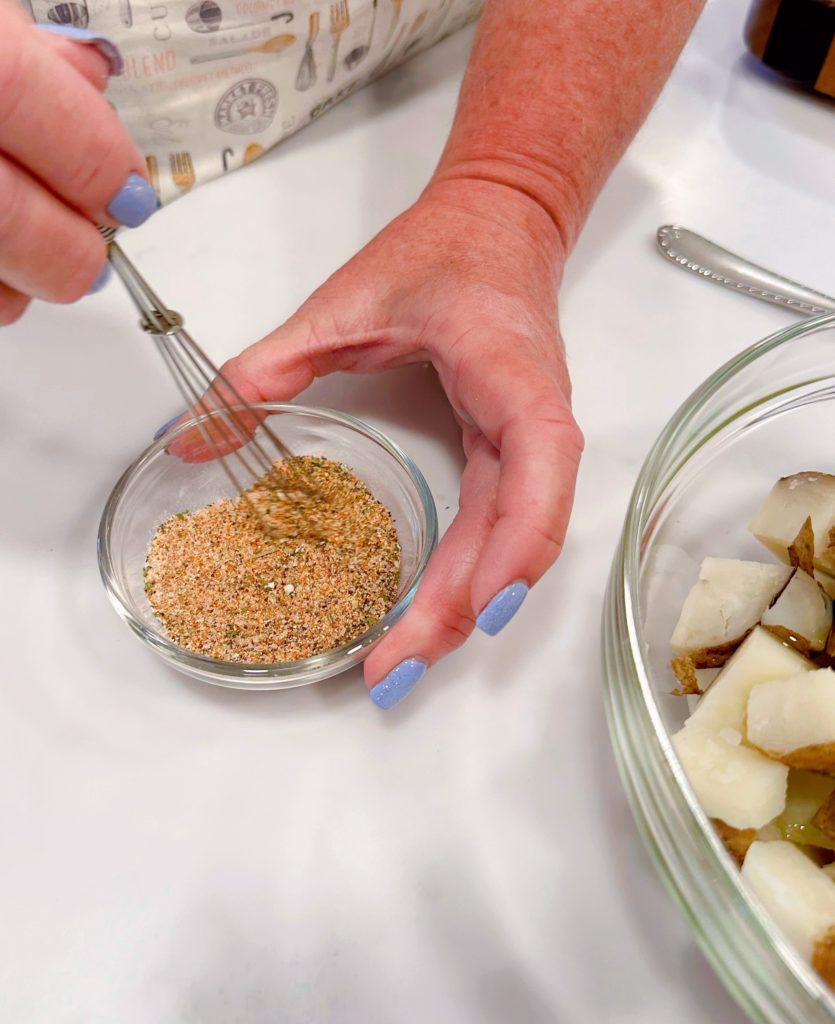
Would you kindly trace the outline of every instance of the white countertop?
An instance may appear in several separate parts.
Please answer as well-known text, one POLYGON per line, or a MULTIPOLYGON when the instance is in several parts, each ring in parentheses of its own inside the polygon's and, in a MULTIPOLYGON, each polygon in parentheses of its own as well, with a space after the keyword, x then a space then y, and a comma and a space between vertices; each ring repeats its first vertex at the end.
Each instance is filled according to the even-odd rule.
MULTIPOLYGON (((110 608, 97 575, 95 537, 99 512, 116 477, 179 403, 118 285, 69 309, 39 306, 0 336, 0 453, 5 493, 0 508, 0 675, 0 1013, 7 1024, 292 1024, 298 1022, 500 1024, 740 1023, 744 1019, 707 966, 645 856, 616 774, 604 717, 598 643, 602 591, 630 490, 642 458, 667 417, 701 379, 737 350, 792 321, 788 314, 699 281, 665 263, 653 250, 656 226, 676 221, 823 291, 835 291, 832 244, 835 233, 835 105, 778 85, 745 56, 740 36, 747 0, 713 0, 651 118, 609 182, 571 262, 562 297, 562 318, 587 445, 569 546, 510 627, 493 640, 479 635, 434 670, 398 710, 383 714, 368 700, 358 671, 304 690, 262 694, 217 690, 176 674, 139 645, 110 608)), ((465 32, 350 100, 266 158, 166 209, 125 243, 140 265, 218 361, 265 333, 418 193, 443 145, 470 36, 465 32)), ((416 368, 384 377, 319 381, 306 397, 362 414, 398 439, 425 469, 446 526, 454 508, 460 459, 450 418, 428 371, 416 368)))

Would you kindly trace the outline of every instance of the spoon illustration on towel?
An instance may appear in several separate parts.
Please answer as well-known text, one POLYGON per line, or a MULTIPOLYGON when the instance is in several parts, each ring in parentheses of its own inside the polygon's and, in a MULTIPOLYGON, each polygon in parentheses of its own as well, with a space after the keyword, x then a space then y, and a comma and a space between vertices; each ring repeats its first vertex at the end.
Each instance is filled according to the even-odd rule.
POLYGON ((351 71, 361 63, 370 52, 374 34, 376 22, 378 6, 378 0, 373 0, 373 8, 371 22, 369 32, 365 42, 353 48, 344 59, 343 63, 347 70, 351 71))
POLYGON ((193 64, 241 56, 247 54, 280 54, 295 42, 296 36, 290 33, 271 37, 257 45, 191 57, 190 62, 193 64))

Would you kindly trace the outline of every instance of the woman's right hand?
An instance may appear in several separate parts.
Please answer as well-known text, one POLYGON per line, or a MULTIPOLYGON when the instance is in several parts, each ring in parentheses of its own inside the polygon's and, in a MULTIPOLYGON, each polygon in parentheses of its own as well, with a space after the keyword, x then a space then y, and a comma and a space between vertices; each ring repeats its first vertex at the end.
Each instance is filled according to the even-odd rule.
POLYGON ((145 161, 103 94, 109 75, 121 73, 121 58, 116 48, 92 32, 60 26, 36 27, 13 0, 0 0, 0 324, 9 324, 21 316, 32 298, 61 303, 72 302, 101 286, 106 278, 106 247, 94 224, 138 226, 157 208, 156 194, 146 179, 145 161))

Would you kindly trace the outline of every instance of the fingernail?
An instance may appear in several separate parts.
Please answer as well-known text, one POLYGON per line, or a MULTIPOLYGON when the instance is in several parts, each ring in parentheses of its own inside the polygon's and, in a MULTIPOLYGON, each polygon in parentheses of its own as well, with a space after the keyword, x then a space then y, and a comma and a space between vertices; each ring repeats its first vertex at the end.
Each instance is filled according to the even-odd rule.
POLYGON ((126 180, 121 188, 108 207, 108 213, 122 224, 128 227, 137 227, 146 221, 157 208, 158 204, 156 193, 148 181, 134 172, 126 180))
POLYGON ((103 289, 109 280, 111 275, 111 269, 109 263, 106 262, 97 276, 87 293, 88 296, 96 293, 103 289))
POLYGON ((369 691, 369 695, 376 705, 383 709, 389 709, 404 699, 424 676, 428 668, 428 664, 420 658, 409 658, 400 663, 369 691))
POLYGON ((153 440, 159 439, 184 413, 181 412, 170 419, 160 426, 153 436, 153 440))
POLYGON ((490 636, 495 636, 504 628, 517 612, 528 594, 530 588, 522 581, 515 581, 497 593, 480 613, 476 620, 476 626, 490 636))
POLYGON ((40 30, 70 39, 77 42, 95 46, 108 62, 110 76, 121 76, 124 70, 124 63, 122 55, 119 49, 112 41, 91 30, 63 24, 39 24, 35 26, 40 30))

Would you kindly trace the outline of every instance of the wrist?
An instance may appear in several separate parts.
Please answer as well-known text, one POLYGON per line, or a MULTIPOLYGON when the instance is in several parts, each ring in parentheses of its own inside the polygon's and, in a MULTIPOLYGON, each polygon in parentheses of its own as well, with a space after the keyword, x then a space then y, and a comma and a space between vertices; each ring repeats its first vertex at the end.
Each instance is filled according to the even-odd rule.
POLYGON ((440 203, 483 220, 485 228, 494 240, 498 241, 497 235, 505 234, 530 248, 540 262, 547 266, 552 276, 559 282, 568 252, 562 230, 549 213, 533 195, 511 183, 478 174, 471 175, 458 168, 449 168, 436 172, 420 198, 440 203))
POLYGON ((479 182, 495 193, 504 195, 510 207, 518 211, 535 209, 536 213, 529 213, 530 222, 535 225, 539 222, 545 225, 544 231, 552 235, 564 262, 573 246, 582 224, 581 206, 574 183, 566 179, 552 168, 541 166, 537 161, 524 158, 512 152, 508 155, 460 154, 454 155, 448 152, 442 159, 432 179, 433 183, 479 182))

